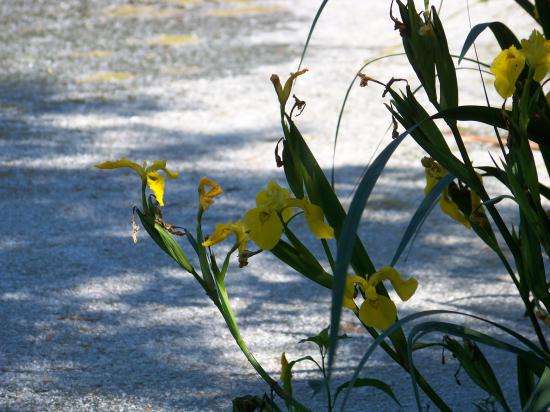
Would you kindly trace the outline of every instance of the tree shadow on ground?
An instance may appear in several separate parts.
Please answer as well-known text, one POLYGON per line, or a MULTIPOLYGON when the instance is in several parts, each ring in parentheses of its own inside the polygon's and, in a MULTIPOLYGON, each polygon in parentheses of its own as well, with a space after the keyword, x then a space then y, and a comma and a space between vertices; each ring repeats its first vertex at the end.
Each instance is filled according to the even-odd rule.
MULTIPOLYGON (((0 307, 4 330, 0 346, 0 378, 4 395, 30 389, 38 405, 54 402, 67 402, 67 394, 82 396, 93 393, 116 397, 139 396, 156 407, 228 409, 228 396, 265 391, 235 347, 218 314, 191 277, 181 272, 148 238, 133 246, 129 237, 131 208, 139 201, 139 180, 131 171, 106 173, 92 167, 102 136, 122 132, 137 136, 127 156, 136 159, 172 158, 185 159, 192 155, 195 163, 188 178, 168 183, 165 218, 171 223, 193 228, 197 205, 196 182, 205 171, 197 166, 223 158, 226 151, 246 147, 255 150, 276 133, 271 129, 221 134, 191 134, 148 125, 106 125, 89 130, 56 126, 41 117, 51 112, 81 110, 79 105, 66 102, 52 105, 44 95, 29 103, 27 115, 8 111, 1 144, 13 150, 2 155, 0 205, 5 212, 0 247, 1 264, 6 270, 0 283, 0 307), (87 165, 56 163, 58 158, 84 154, 90 155, 87 165)), ((273 347, 297 353, 304 349, 296 342, 319 331, 329 323, 330 293, 277 263, 274 257, 265 252, 240 271, 234 267, 226 282, 245 336, 250 339, 252 351, 271 354, 262 360, 276 376, 280 354, 272 352, 273 347), (325 312, 322 324, 313 324, 309 317, 325 312)), ((495 294, 498 299, 462 304, 446 299, 445 290, 470 290, 471 282, 492 283, 498 263, 471 234, 437 211, 430 216, 401 270, 417 275, 423 284, 445 285, 431 298, 443 307, 463 309, 517 326, 522 307, 516 298, 504 307, 500 298, 509 298, 508 294, 495 294), (453 238, 450 248, 436 240, 453 238)), ((422 197, 422 192, 408 182, 420 179, 420 172, 387 167, 366 210, 360 233, 377 266, 387 264, 412 213, 422 197), (395 182, 400 182, 399 194, 395 192, 395 182)), ((218 222, 240 217, 253 205, 255 193, 271 179, 283 179, 281 170, 263 174, 243 173, 239 165, 223 170, 216 169, 208 175, 230 191, 209 210, 204 223, 208 231, 218 222)), ((161 110, 154 101, 139 97, 135 102, 86 103, 86 112, 113 113, 123 117, 136 112, 161 110)), ((345 379, 370 342, 363 333, 344 345, 335 377, 345 379)), ((365 371, 389 380, 396 370, 381 353, 374 358, 374 367, 365 371)), ((307 234, 306 223, 300 217, 293 222, 296 231, 327 266, 319 244, 307 234)), ((361 167, 343 167, 336 170, 343 186, 350 186, 361 173, 361 167)), ((306 396, 309 372, 297 377, 298 396, 306 396)), ((433 363, 441 355, 418 353, 418 364, 433 363)), ((440 387, 452 384, 454 379, 448 368, 446 377, 435 383, 440 387)), ((30 98, 44 92, 30 88, 19 92, 30 98)), ((370 401, 371 391, 368 396, 357 395, 356 402, 370 401)), ((408 384, 396 383, 404 391, 408 384)), ((410 310, 403 304, 403 316, 410 310)))

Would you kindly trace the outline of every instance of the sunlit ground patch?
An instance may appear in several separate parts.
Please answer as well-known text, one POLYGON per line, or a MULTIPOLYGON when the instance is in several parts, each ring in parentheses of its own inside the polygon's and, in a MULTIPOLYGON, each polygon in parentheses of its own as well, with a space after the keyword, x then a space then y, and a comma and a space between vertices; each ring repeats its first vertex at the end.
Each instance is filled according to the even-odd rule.
POLYGON ((203 0, 164 0, 168 3, 174 4, 182 6, 195 6, 200 4, 203 3, 203 0))
POLYGON ((230 17, 246 15, 259 14, 267 14, 272 13, 283 12, 287 10, 285 7, 279 5, 275 5, 271 6, 257 6, 243 7, 211 10, 206 14, 210 16, 221 17, 230 17))
POLYGON ((239 3, 241 4, 250 3, 253 1, 251 0, 217 0, 218 3, 239 3))
POLYGON ((166 75, 173 76, 185 75, 194 74, 200 71, 201 68, 198 66, 177 67, 173 66, 164 66, 160 68, 160 74, 166 75))
POLYGON ((103 72, 99 72, 88 76, 83 77, 78 80, 79 83, 91 83, 108 82, 112 82, 129 80, 135 77, 133 74, 126 72, 112 72, 107 71, 103 72))
POLYGON ((161 8, 151 5, 137 5, 127 4, 114 7, 109 7, 104 10, 104 14, 109 17, 126 17, 163 18, 172 17, 182 12, 175 8, 161 8))
POLYGON ((89 50, 91 51, 81 52, 75 53, 71 55, 72 58, 77 59, 95 59, 108 58, 112 56, 112 51, 108 50, 89 50))
POLYGON ((199 42, 199 38, 193 35, 179 35, 163 34, 149 41, 149 45, 172 46, 176 46, 188 44, 195 44, 199 42))

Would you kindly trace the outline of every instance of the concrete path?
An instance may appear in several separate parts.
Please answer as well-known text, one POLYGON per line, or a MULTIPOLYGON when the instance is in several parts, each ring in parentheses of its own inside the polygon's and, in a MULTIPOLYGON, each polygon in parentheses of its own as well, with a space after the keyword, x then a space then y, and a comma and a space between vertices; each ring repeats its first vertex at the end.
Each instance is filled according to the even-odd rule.
MULTIPOLYGON (((268 79, 273 72, 284 77, 295 69, 310 23, 320 2, 307 0, 242 1, 160 0, 137 2, 98 0, 37 1, 11 0, 0 2, 0 208, 3 212, 0 234, 0 411, 185 411, 230 410, 233 397, 267 391, 228 334, 220 316, 191 278, 176 267, 143 233, 137 246, 131 240, 130 208, 139 202, 139 180, 130 170, 100 171, 92 166, 101 161, 126 157, 139 161, 165 158, 182 175, 167 185, 165 220, 192 227, 196 209, 196 184, 204 174, 219 182, 226 192, 206 214, 205 227, 241 217, 268 180, 285 181, 281 170, 276 168, 272 151, 281 134, 275 93, 268 79)), ((473 234, 435 210, 406 259, 397 266, 407 276, 417 276, 421 286, 412 301, 399 305, 400 315, 433 308, 468 311, 529 334, 529 326, 513 287, 495 257, 473 234)), ((388 17, 389 1, 332 0, 320 20, 305 62, 310 72, 300 78, 295 91, 308 105, 297 123, 323 166, 330 170, 335 126, 345 89, 364 60, 400 51, 400 40, 388 17)), ((330 292, 313 285, 263 252, 241 271, 235 264, 227 278, 228 289, 244 335, 260 362, 277 377, 282 351, 291 359, 316 352, 314 347, 297 342, 320 331, 329 324, 330 292)), ((406 225, 423 196, 422 151, 411 141, 405 141, 388 165, 368 205, 360 231, 377 266, 388 264, 406 225)), ((353 88, 342 126, 336 160, 337 192, 346 200, 368 160, 391 139, 386 132, 390 120, 378 87, 353 88)), ((456 410, 470 410, 485 396, 460 372, 461 387, 453 379, 457 364, 449 355, 444 366, 439 351, 426 351, 416 356, 421 369, 456 410)), ((511 0, 471 1, 473 23, 501 19, 526 37, 533 28, 511 0)), ((380 352, 361 375, 388 381, 406 411, 415 408, 409 380, 380 352)), ((336 381, 345 381, 371 341, 346 312, 343 327, 352 338, 341 345, 336 381)), ((443 18, 452 48, 457 54, 469 29, 464 1, 444 2, 443 18)), ((396 410, 395 404, 374 388, 356 391, 351 410, 396 410)), ((404 58, 395 57, 370 66, 365 72, 383 81, 395 76, 413 78, 404 58)), ((321 395, 311 399, 307 381, 317 376, 306 366, 295 368, 296 396, 315 410, 323 410, 325 401, 321 395)), ((483 102, 479 73, 461 70, 462 102, 483 102)), ((506 393, 514 389, 514 359, 491 353, 506 393)), ((490 61, 498 49, 488 33, 478 42, 481 59, 490 61)), ((473 143, 469 147, 480 165, 494 147, 473 143)), ((462 125, 472 135, 490 135, 490 131, 475 125, 462 125)), ((511 203, 499 205, 507 217, 515 218, 511 203)), ((495 194, 503 189, 489 183, 495 194)), ((494 104, 501 103, 490 90, 494 104)))

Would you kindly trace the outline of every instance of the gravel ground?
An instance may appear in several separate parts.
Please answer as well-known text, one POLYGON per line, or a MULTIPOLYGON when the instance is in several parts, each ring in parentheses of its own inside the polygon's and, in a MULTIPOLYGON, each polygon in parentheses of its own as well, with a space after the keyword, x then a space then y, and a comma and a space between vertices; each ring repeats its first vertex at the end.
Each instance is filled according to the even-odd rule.
MULTIPOLYGON (((281 134, 276 99, 268 76, 293 72, 318 2, 304 0, 248 1, 164 0, 128 3, 114 0, 8 0, 0 3, 0 207, 3 211, 0 245, 0 411, 187 411, 230 410, 233 397, 267 391, 226 331, 222 320, 191 277, 181 272, 144 235, 136 246, 131 242, 130 208, 139 201, 139 183, 132 171, 99 171, 92 166, 101 161, 126 157, 139 161, 165 158, 182 175, 167 185, 165 220, 192 227, 196 208, 196 183, 204 174, 219 182, 226 192, 204 218, 207 230, 217 222, 238 218, 253 205, 254 194, 273 179, 283 182, 283 172, 275 167, 272 150, 281 134)), ((401 315, 433 308, 460 310, 491 318, 528 335, 529 326, 513 287, 495 257, 472 234, 437 211, 431 215, 406 260, 398 264, 404 274, 418 277, 421 286, 413 299, 399 307, 401 315)), ((323 167, 330 169, 334 131, 341 102, 348 84, 365 60, 400 51, 400 40, 388 17, 388 2, 342 0, 329 2, 304 63, 311 71, 297 82, 296 92, 308 105, 297 122, 323 167)), ((254 258, 244 270, 233 266, 226 283, 243 333, 260 362, 276 376, 282 351, 291 359, 316 352, 298 341, 323 329, 329 323, 330 293, 313 285, 265 253, 254 258)), ((423 176, 419 161, 423 152, 407 139, 391 160, 371 198, 360 231, 376 266, 387 264, 412 213, 422 198, 423 176)), ((369 158, 390 139, 386 131, 389 119, 378 88, 353 89, 343 121, 336 159, 337 192, 346 200, 369 158)), ((460 373, 461 386, 455 383, 456 361, 441 362, 441 353, 427 351, 416 358, 424 374, 457 410, 470 410, 485 396, 460 373)), ((471 1, 472 23, 500 19, 526 37, 533 28, 511 0, 471 1)), ((348 378, 370 341, 346 313, 343 327, 352 338, 342 344, 335 374, 338 383, 348 378)), ((381 352, 362 373, 390 382, 405 411, 415 408, 409 382, 381 352)), ((464 2, 445 2, 443 16, 452 50, 458 51, 469 29, 464 2)), ((381 393, 370 389, 355 392, 351 410, 396 410, 396 406, 381 393)), ((368 74, 383 81, 395 76, 413 78, 402 56, 369 66, 368 74)), ((500 354, 490 356, 515 409, 519 406, 513 393, 515 360, 500 354)), ((312 399, 306 381, 316 376, 312 368, 295 368, 296 396, 321 411, 326 403, 321 395, 312 399)), ((478 73, 461 70, 462 103, 482 101, 481 86, 478 73)), ((487 33, 478 43, 481 59, 489 62, 496 50, 496 41, 487 33)), ((493 147, 476 143, 468 145, 477 163, 486 162, 493 147)), ((491 134, 480 126, 464 125, 470 135, 491 134)), ((516 218, 510 204, 499 206, 508 218, 516 218)), ((501 104, 491 89, 492 101, 501 104)), ((495 194, 502 188, 489 186, 495 194)))

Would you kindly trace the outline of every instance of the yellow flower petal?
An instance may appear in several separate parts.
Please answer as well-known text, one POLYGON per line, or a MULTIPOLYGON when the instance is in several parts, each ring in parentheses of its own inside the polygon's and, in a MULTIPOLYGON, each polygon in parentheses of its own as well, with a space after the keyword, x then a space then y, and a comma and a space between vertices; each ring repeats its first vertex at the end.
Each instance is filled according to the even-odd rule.
POLYGON ((401 299, 401 300, 406 301, 412 297, 418 287, 418 282, 416 278, 410 278, 406 280, 400 278, 392 284, 395 290, 401 299))
POLYGON ((363 289, 365 297, 368 300, 376 300, 379 296, 376 290, 376 283, 372 283, 370 279, 369 280, 363 289))
POLYGON ((295 79, 299 76, 307 72, 309 70, 306 68, 291 74, 285 83, 284 87, 281 86, 280 80, 278 75, 273 74, 270 79, 274 86, 280 103, 284 108, 290 96, 292 85, 295 79))
POLYGON ((270 80, 274 86, 276 92, 278 97, 279 101, 282 102, 283 91, 279 76, 276 74, 272 74, 270 78, 270 80))
POLYGON ((157 200, 161 206, 165 206, 163 201, 165 182, 164 177, 159 174, 157 170, 163 170, 166 174, 166 175, 172 179, 178 175, 177 172, 170 172, 166 167, 166 160, 155 160, 150 167, 146 167, 146 163, 141 165, 124 158, 116 161, 108 161, 94 166, 101 169, 110 169, 126 167, 130 168, 135 171, 150 188, 153 192, 157 200))
POLYGON ((365 325, 376 328, 376 329, 385 330, 395 322, 397 314, 397 309, 392 300, 387 297, 378 295, 376 299, 372 300, 370 299, 366 299, 361 306, 359 310, 359 318, 365 325))
POLYGON ((267 189, 259 192, 256 197, 256 207, 269 208, 279 212, 283 210, 286 205, 286 201, 291 198, 290 192, 286 189, 281 187, 278 183, 274 181, 270 181, 267 185, 267 189))
POLYGON ((355 275, 347 275, 346 278, 346 283, 344 291, 343 306, 348 308, 352 310, 356 315, 358 312, 357 306, 354 301, 356 289, 355 290, 355 285, 358 284, 364 289, 368 285, 366 279, 355 275))
POLYGON ((278 215, 272 211, 265 210, 261 208, 255 208, 248 211, 245 216, 245 222, 250 231, 249 234, 251 239, 261 248, 265 250, 270 250, 276 245, 282 236, 283 226, 278 215))
POLYGON ((324 217, 322 209, 318 206, 308 202, 304 204, 304 212, 309 228, 313 232, 317 239, 329 239, 334 238, 334 232, 333 228, 324 222, 324 217))
POLYGON ((354 300, 345 295, 343 298, 342 306, 347 308, 351 310, 355 313, 356 313, 357 315, 358 311, 357 305, 356 305, 354 300))
POLYGON ((173 172, 167 169, 166 166, 167 161, 165 160, 155 160, 152 164, 152 165, 147 168, 146 171, 156 171, 161 170, 165 173, 167 177, 171 179, 175 179, 179 174, 179 173, 175 171, 173 172))
POLYGON ((208 247, 218 243, 222 241, 228 237, 232 233, 231 224, 231 220, 226 224, 217 224, 214 232, 209 236, 207 240, 202 243, 203 247, 208 247))
POLYGON ((208 247, 218 243, 222 241, 228 237, 231 233, 235 234, 238 245, 239 252, 243 252, 246 248, 247 243, 249 239, 248 231, 247 227, 243 221, 239 220, 233 224, 230 219, 226 224, 217 224, 214 233, 209 236, 207 240, 202 243, 203 246, 208 247))
POLYGON ((160 206, 164 206, 163 198, 164 194, 165 186, 165 178, 155 171, 151 171, 153 172, 148 172, 146 176, 147 184, 153 192, 160 206))
POLYGON ((456 203, 452 201, 448 193, 448 189, 445 189, 441 196, 439 203, 442 211, 449 216, 469 229, 471 228, 471 224, 467 218, 461 213, 456 203))
POLYGON ((287 207, 287 201, 291 198, 291 194, 287 189, 283 188, 275 181, 270 181, 266 187, 268 188, 257 193, 256 200, 256 206, 267 212, 281 213, 284 222, 288 221, 292 215, 292 211, 291 208, 287 207))
MULTIPOLYGON (((424 194, 428 195, 433 188, 439 181, 443 177, 449 172, 437 162, 431 158, 426 157, 422 159, 422 164, 425 169, 426 185, 424 189, 424 194)), ((471 224, 468 220, 460 211, 457 204, 452 201, 449 195, 448 188, 446 188, 442 193, 439 203, 440 207, 444 213, 468 228, 471 228, 471 224)))
POLYGON ((127 159, 124 158, 116 161, 108 161, 94 166, 101 169, 111 169, 127 167, 130 168, 140 175, 141 179, 145 179, 146 175, 144 168, 140 165, 127 159))
POLYGON ((522 40, 521 43, 522 48, 521 50, 529 65, 534 71, 533 79, 539 83, 546 75, 550 69, 550 40, 546 40, 542 34, 535 30, 534 29, 528 40, 522 40))
POLYGON ((426 183, 426 185, 424 189, 424 193, 426 197, 436 185, 439 180, 439 179, 434 177, 432 174, 428 173, 427 168, 425 171, 426 183))
POLYGON ((378 283, 384 280, 389 280, 402 301, 405 301, 411 298, 416 291, 418 284, 417 279, 412 278, 405 280, 401 277, 401 273, 391 266, 386 266, 370 276, 368 280, 369 285, 374 288, 378 283))
POLYGON ((283 105, 286 104, 287 101, 290 96, 292 86, 294 81, 298 76, 302 75, 308 71, 308 70, 309 69, 305 68, 303 69, 298 71, 294 73, 292 73, 285 83, 282 93, 283 105))
POLYGON ((286 208, 292 207, 293 208, 299 208, 303 210, 308 226, 317 238, 318 239, 330 239, 334 237, 334 232, 333 228, 324 222, 324 217, 322 209, 318 206, 310 203, 308 198, 306 197, 298 199, 293 198, 286 200, 286 208))
POLYGON ((211 180, 206 177, 200 179, 198 190, 199 196, 199 202, 200 206, 203 210, 207 210, 214 202, 214 197, 220 196, 223 192, 221 188, 218 184, 211 180), (205 190, 207 187, 211 188, 207 191, 205 190))
POLYGON ((515 90, 515 84, 525 65, 525 58, 522 52, 518 50, 514 45, 509 48, 501 51, 493 61, 490 67, 490 71, 495 75, 495 87, 498 93, 504 98, 512 96, 515 90))
POLYGON ((232 226, 232 230, 235 235, 237 239, 239 254, 245 251, 247 247, 247 244, 250 239, 249 233, 249 229, 244 221, 239 220, 232 226))

